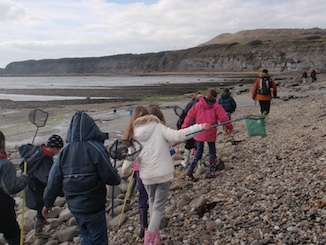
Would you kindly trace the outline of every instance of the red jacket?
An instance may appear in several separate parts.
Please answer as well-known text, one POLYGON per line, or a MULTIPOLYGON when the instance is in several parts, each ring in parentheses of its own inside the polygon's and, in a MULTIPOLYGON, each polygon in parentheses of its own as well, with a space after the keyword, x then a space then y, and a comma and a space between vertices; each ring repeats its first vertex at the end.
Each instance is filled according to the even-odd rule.
MULTIPOLYGON (((195 123, 197 124, 208 123, 212 125, 219 123, 224 122, 229 120, 229 118, 223 107, 219 104, 217 102, 211 105, 206 102, 203 96, 188 112, 183 124, 182 123, 182 128, 186 128, 195 123)), ((215 142, 216 138, 217 128, 215 127, 208 131, 204 131, 196 135, 194 138, 196 141, 207 142, 215 142)), ((232 130, 232 124, 230 123, 225 125, 227 129, 232 130)))
MULTIPOLYGON (((252 89, 252 99, 254 100, 263 101, 267 101, 272 100, 272 95, 271 95, 261 94, 257 93, 257 91, 260 87, 261 76, 260 78, 259 76, 256 80, 254 85, 252 89)), ((270 77, 271 81, 272 87, 270 88, 271 94, 273 94, 273 97, 277 97, 277 88, 275 83, 273 79, 271 78, 270 77)))

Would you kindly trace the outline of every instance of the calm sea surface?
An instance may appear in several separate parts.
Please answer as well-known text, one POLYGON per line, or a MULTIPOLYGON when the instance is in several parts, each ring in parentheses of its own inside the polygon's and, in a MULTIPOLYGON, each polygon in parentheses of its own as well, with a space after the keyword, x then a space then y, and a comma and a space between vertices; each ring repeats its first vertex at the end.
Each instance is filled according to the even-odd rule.
POLYGON ((57 89, 74 88, 78 89, 105 88, 117 86, 131 86, 152 85, 164 83, 178 83, 207 82, 211 82, 220 81, 224 78, 213 77, 197 76, 199 77, 189 76, 144 76, 130 77, 126 76, 116 77, 88 76, 72 76, 70 77, 0 77, 0 88, 7 89, 26 89, 49 88, 57 89))
MULTIPOLYGON (((140 86, 153 85, 165 83, 172 83, 170 84, 182 83, 215 82, 225 80, 219 77, 199 76, 135 76, 131 77, 127 76, 112 77, 94 76, 72 76, 70 77, 0 77, 0 88, 3 89, 72 89, 95 89, 108 88, 118 86, 140 86)), ((17 101, 39 101, 56 100, 79 99, 83 99, 83 97, 61 96, 38 96, 32 95, 10 94, 0 94, 0 99, 3 99, 17 101)))

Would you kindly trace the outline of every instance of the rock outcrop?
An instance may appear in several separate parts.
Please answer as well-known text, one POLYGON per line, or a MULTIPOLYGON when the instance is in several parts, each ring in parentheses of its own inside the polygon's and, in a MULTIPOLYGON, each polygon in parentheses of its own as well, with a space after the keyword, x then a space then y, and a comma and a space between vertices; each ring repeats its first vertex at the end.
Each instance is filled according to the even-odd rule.
MULTIPOLYGON (((295 37, 290 35, 284 38, 284 32, 276 29, 272 32, 267 32, 269 39, 264 36, 263 30, 259 30, 261 35, 255 39, 250 36, 251 31, 239 32, 232 40, 229 33, 224 43, 217 42, 215 38, 205 44, 193 48, 182 50, 142 54, 124 54, 111 56, 88 58, 70 58, 38 60, 31 60, 20 62, 15 62, 8 64, 6 68, 0 71, 0 75, 95 75, 142 74, 168 72, 237 72, 256 71, 266 67, 273 72, 282 72, 301 71, 314 69, 320 72, 326 71, 326 63, 324 58, 326 53, 326 29, 313 28, 309 31, 302 29, 294 29, 295 37), (246 44, 243 40, 245 33, 248 36, 246 44), (301 31, 302 35, 298 36, 301 31)), ((291 34, 291 29, 287 30, 291 34)), ((220 38, 226 37, 222 35, 220 38)))

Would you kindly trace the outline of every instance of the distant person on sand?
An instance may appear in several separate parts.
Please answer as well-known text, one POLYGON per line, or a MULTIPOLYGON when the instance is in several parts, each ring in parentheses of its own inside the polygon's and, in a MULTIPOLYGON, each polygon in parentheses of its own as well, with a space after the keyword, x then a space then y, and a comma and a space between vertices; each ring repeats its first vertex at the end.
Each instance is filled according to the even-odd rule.
MULTIPOLYGON (((196 92, 194 96, 190 102, 186 105, 181 114, 177 122, 177 129, 181 129, 181 127, 188 112, 199 100, 200 98, 204 96, 201 92, 196 92)), ((185 147, 183 155, 183 160, 181 161, 181 165, 185 168, 187 168, 189 164, 191 151, 193 149, 195 149, 195 141, 192 137, 191 139, 187 140, 185 144, 185 147)))
POLYGON ((74 115, 71 120, 66 139, 67 144, 62 150, 52 166, 49 175, 48 183, 45 189, 43 197, 44 203, 44 207, 42 213, 46 220, 56 198, 63 190, 69 209, 76 219, 82 238, 81 244, 108 244, 107 228, 105 207, 107 195, 106 185, 119 185, 121 180, 117 170, 111 165, 110 158, 103 144, 106 139, 108 139, 108 134, 101 131, 90 116, 82 111, 77 111, 74 115))
POLYGON ((231 95, 231 94, 228 88, 225 88, 221 96, 219 97, 218 102, 224 108, 228 115, 230 120, 231 120, 231 115, 236 109, 237 105, 235 101, 231 95))
POLYGON ((43 193, 47 183, 49 172, 53 163, 53 157, 58 154, 63 146, 63 142, 62 138, 58 135, 52 135, 48 140, 46 145, 44 144, 37 146, 30 144, 25 144, 19 147, 19 153, 23 159, 20 165, 20 169, 24 170, 24 163, 26 160, 27 166, 27 172, 29 176, 29 183, 26 189, 26 206, 29 208, 37 211, 35 219, 34 228, 34 237, 39 238, 48 238, 51 234, 43 230, 44 227, 47 223, 42 215, 42 209, 44 205, 43 200, 43 193))
MULTIPOLYGON (((157 116, 149 114, 148 110, 142 106, 137 106, 134 110, 128 126, 125 132, 125 140, 132 142, 136 140, 143 146, 137 158, 139 165, 139 170, 140 176, 149 196, 150 221, 147 230, 145 231, 144 244, 160 244, 160 227, 162 216, 171 182, 174 178, 174 164, 170 152, 170 146, 169 142, 175 143, 184 141, 194 136, 194 132, 201 130, 208 130, 212 127, 207 123, 194 125, 188 128, 179 130, 174 130, 166 126, 157 116), (192 135, 186 136, 188 134, 192 135)), ((133 164, 134 163, 127 159, 123 161, 122 172, 124 176, 128 176, 131 172, 133 164)), ((132 153, 132 147, 129 147, 128 153, 132 153)))
POLYGON ((16 219, 15 204, 15 200, 11 196, 21 191, 28 183, 28 176, 24 174, 18 177, 16 175, 16 169, 14 164, 9 160, 8 161, 8 156, 5 150, 5 138, 4 134, 0 130, 0 233, 3 233, 5 240, 11 245, 20 245, 20 228, 18 223, 16 219))
MULTIPOLYGON (((203 123, 207 123, 213 125, 219 122, 221 123, 230 120, 226 112, 222 106, 217 103, 217 93, 215 89, 208 89, 206 96, 200 98, 199 102, 194 105, 189 111, 181 128, 185 128, 194 123, 198 124, 203 123)), ((217 129, 216 126, 209 131, 205 131, 198 134, 194 137, 196 144, 196 149, 195 153, 194 158, 187 171, 186 175, 189 179, 194 181, 196 180, 193 173, 198 162, 202 157, 204 147, 204 143, 207 142, 209 147, 209 160, 210 164, 209 173, 207 174, 207 178, 215 178, 216 176, 215 170, 216 166, 216 145, 215 145, 217 129)), ((228 132, 233 128, 231 123, 229 123, 225 125, 228 132)))
POLYGON ((260 73, 259 72, 259 76, 256 80, 254 85, 252 89, 252 99, 255 101, 259 100, 261 114, 265 116, 269 115, 272 97, 272 94, 275 99, 277 96, 277 88, 275 83, 273 79, 269 76, 268 71, 269 70, 265 69, 260 73))
POLYGON ((311 73, 311 82, 313 82, 317 80, 316 74, 317 76, 317 74, 315 70, 312 70, 311 73))
POLYGON ((306 82, 308 75, 306 71, 305 70, 302 76, 302 82, 305 83, 306 83, 306 82))

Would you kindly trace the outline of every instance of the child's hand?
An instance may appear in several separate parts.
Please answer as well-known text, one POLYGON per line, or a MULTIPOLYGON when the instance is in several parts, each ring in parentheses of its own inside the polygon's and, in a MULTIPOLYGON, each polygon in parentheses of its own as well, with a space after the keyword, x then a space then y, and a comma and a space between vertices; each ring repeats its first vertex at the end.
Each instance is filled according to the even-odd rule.
POLYGON ((202 128, 203 126, 203 130, 210 130, 211 129, 211 125, 207 123, 203 123, 202 128))
POLYGON ((226 127, 226 131, 229 135, 230 134, 233 132, 233 125, 231 124, 227 126, 226 127))
POLYGON ((52 211, 52 207, 49 208, 43 207, 42 211, 42 215, 46 221, 47 217, 48 219, 48 214, 52 211))

